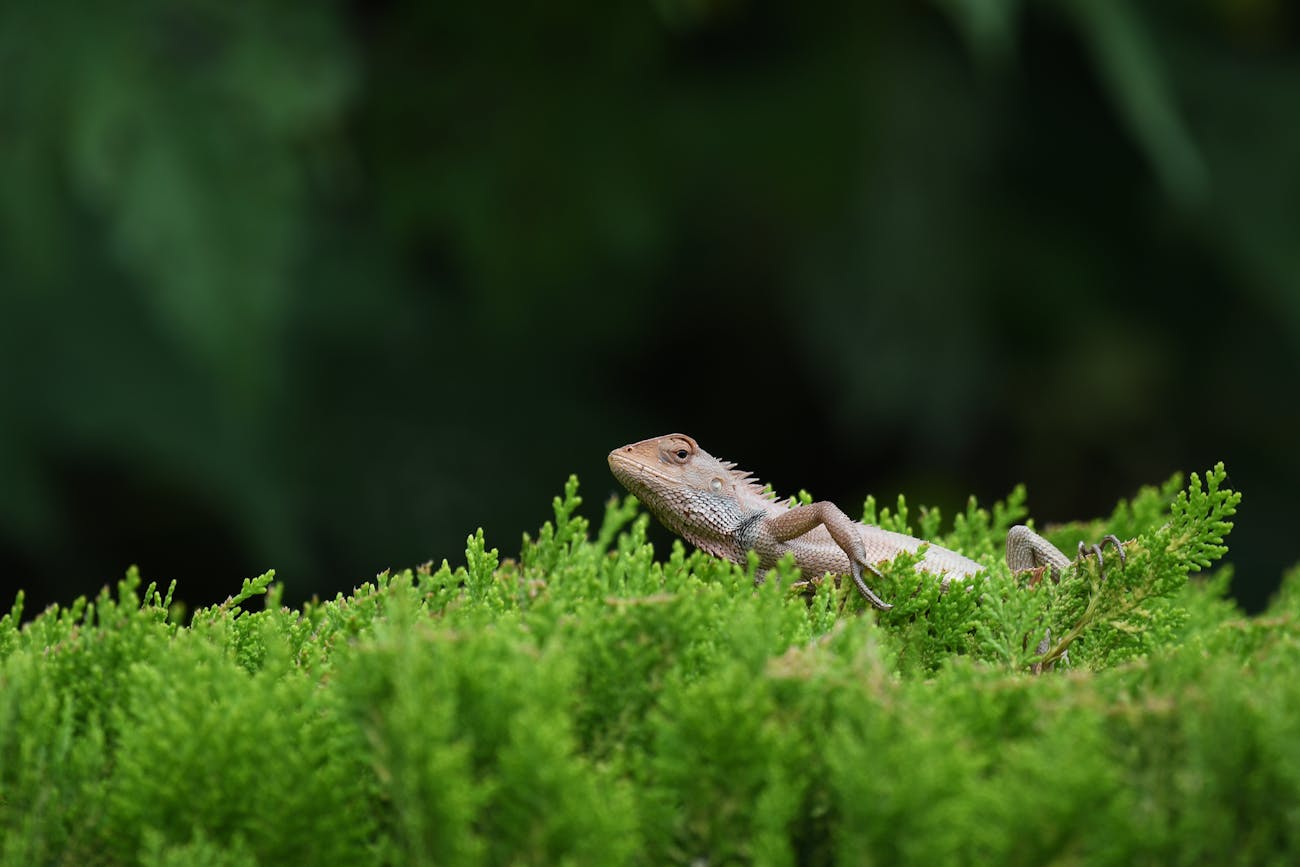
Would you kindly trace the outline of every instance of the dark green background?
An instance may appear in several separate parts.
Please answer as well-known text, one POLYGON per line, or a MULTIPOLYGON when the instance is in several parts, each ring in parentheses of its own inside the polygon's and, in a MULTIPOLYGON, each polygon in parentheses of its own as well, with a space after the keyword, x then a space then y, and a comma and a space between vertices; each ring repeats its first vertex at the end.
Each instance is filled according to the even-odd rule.
POLYGON ((1181 2, 961 0, 815 5, 686 0, 614 4, 252 3, 140 0, 123 4, 3 3, 0 17, 0 563, 6 594, 24 585, 35 606, 95 589, 133 562, 194 604, 225 597, 241 578, 275 566, 294 599, 344 590, 381 569, 462 555, 464 537, 480 524, 507 555, 542 521, 568 473, 579 472, 590 503, 615 491, 603 457, 615 445, 679 429, 790 493, 803 486, 854 511, 867 492, 958 508, 968 492, 990 500, 1024 480, 1040 523, 1096 516, 1140 485, 1224 459, 1245 499, 1231 543, 1239 599, 1256 608, 1300 552, 1293 501, 1300 476, 1300 24, 1284 0, 1181 2))

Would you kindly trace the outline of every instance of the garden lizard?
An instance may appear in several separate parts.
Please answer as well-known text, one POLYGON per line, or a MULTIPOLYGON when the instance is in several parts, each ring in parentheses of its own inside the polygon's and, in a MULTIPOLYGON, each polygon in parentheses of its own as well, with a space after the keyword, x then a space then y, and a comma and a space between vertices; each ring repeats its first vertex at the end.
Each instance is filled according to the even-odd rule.
MULTIPOLYGON (((807 575, 850 575, 858 591, 874 606, 885 611, 892 607, 871 590, 863 577, 864 570, 880 577, 878 566, 903 552, 914 552, 925 542, 910 536, 853 521, 833 503, 825 501, 796 505, 765 490, 752 476, 702 450, 693 438, 679 433, 644 440, 612 450, 607 459, 614 477, 669 529, 707 553, 744 565, 749 551, 757 553, 761 570, 771 569, 786 553, 793 553, 796 565, 807 575)), ((1054 580, 1071 564, 1070 558, 1030 528, 1019 524, 1008 531, 1006 559, 1013 572, 1037 570, 1049 572, 1054 580)), ((974 575, 985 567, 970 558, 930 543, 915 569, 940 576, 945 584, 974 575)), ((1101 545, 1113 543, 1123 561, 1124 551, 1117 537, 1107 536, 1097 545, 1079 545, 1079 558, 1094 552, 1101 562, 1101 545)))

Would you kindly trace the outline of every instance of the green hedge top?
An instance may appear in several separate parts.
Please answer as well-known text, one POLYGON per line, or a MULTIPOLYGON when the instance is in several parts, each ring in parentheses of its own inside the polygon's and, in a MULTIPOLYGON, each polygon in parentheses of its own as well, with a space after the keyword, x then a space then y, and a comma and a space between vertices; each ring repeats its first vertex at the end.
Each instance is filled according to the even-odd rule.
POLYGON ((21 599, 0 625, 0 856, 5 864, 799 864, 1294 863, 1300 856, 1300 570, 1291 571, 1269 612, 1246 619, 1225 598, 1229 570, 1189 583, 1186 577, 1219 559, 1239 495, 1223 488, 1223 469, 1142 491, 1105 520, 1054 529, 1048 536, 1065 550, 1108 531, 1130 540, 1126 567, 1109 559, 1103 581, 1093 561, 1031 588, 999 562, 1005 529, 1024 518, 1023 491, 987 511, 972 505, 944 534, 935 511, 865 507, 868 521, 914 532, 980 559, 989 571, 946 592, 900 557, 878 590, 897 605, 887 613, 867 611, 851 589, 780 566, 756 587, 753 571, 675 546, 657 561, 633 499, 611 502, 593 535, 572 479, 536 539, 525 537, 519 560, 501 560, 478 533, 469 539, 465 564, 382 575, 348 595, 290 610, 267 572, 222 604, 185 616, 172 599, 130 572, 115 593, 44 612, 20 628, 21 599), (263 611, 244 607, 265 593, 263 611))

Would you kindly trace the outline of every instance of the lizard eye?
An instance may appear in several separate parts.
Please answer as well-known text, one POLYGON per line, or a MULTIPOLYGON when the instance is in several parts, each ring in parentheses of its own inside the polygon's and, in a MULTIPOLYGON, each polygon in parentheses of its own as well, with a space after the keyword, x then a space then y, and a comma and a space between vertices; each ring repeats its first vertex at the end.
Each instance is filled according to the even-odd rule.
POLYGON ((662 439, 659 444, 660 459, 666 463, 685 464, 692 458, 696 451, 695 443, 685 436, 675 435, 662 439))

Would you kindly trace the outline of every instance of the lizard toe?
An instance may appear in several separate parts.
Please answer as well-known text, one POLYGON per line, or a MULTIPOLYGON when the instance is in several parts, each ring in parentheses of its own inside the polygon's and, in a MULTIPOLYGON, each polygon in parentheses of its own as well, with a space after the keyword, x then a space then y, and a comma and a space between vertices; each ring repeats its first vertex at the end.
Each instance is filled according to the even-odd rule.
POLYGON ((869 564, 861 564, 851 559, 851 576, 855 585, 862 596, 875 607, 882 611, 889 611, 894 606, 885 602, 870 589, 863 578, 862 573, 864 567, 877 577, 883 577, 875 567, 869 564))
POLYGON ((1126 565, 1126 554, 1122 543, 1115 534, 1107 534, 1100 539, 1098 544, 1099 548, 1104 548, 1107 543, 1111 544, 1115 549, 1120 561, 1121 565, 1126 565))
POLYGON ((1095 555, 1098 562, 1098 571, 1100 578, 1104 581, 1106 576, 1104 571, 1105 561, 1103 550, 1107 544, 1114 546, 1119 558, 1121 568, 1126 565, 1126 555, 1122 544, 1115 534, 1107 534, 1094 544, 1088 545, 1081 541, 1078 545, 1078 559, 1082 560, 1090 555, 1095 555))

